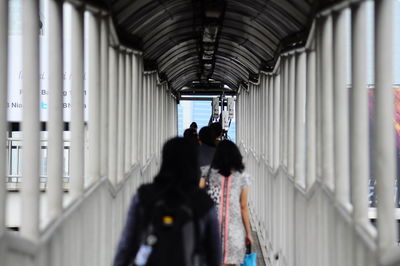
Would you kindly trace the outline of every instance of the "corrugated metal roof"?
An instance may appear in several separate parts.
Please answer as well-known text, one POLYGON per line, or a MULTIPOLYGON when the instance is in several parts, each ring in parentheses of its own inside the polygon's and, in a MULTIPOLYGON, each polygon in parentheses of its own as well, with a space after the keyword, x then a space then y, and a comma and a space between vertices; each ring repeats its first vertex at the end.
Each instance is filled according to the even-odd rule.
POLYGON ((315 0, 203 0, 199 1, 177 0, 106 0, 112 11, 113 18, 119 33, 124 35, 124 39, 132 39, 137 48, 143 49, 144 59, 149 62, 154 62, 159 71, 165 73, 168 80, 173 89, 178 90, 185 86, 191 86, 193 81, 205 83, 210 79, 220 81, 233 89, 237 89, 239 84, 247 82, 249 75, 258 73, 260 69, 265 69, 273 63, 274 57, 282 46, 282 41, 297 33, 306 31, 312 19, 312 12, 315 0))

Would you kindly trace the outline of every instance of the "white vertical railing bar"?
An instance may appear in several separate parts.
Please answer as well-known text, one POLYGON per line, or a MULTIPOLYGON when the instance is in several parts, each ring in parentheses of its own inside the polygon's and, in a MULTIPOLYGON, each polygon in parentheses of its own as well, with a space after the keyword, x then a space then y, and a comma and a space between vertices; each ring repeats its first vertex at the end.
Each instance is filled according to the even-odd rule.
POLYGON ((305 139, 306 135, 305 128, 305 115, 306 79, 306 52, 302 52, 297 55, 296 66, 296 74, 295 105, 295 127, 296 131, 295 138, 295 179, 296 183, 303 187, 305 186, 305 160, 304 156, 305 152, 305 139))
POLYGON ((273 151, 273 135, 274 131, 273 124, 273 114, 274 108, 273 110, 274 90, 274 76, 270 74, 269 78, 268 87, 269 94, 268 111, 269 115, 268 120, 268 131, 267 129, 268 135, 268 139, 266 140, 268 144, 268 151, 267 149, 269 156, 269 166, 272 167, 273 165, 274 156, 273 151))
POLYGON ((150 114, 149 127, 149 131, 146 133, 149 134, 149 142, 150 152, 152 156, 154 154, 155 138, 154 123, 155 125, 155 108, 154 104, 155 96, 154 98, 155 88, 155 74, 153 73, 154 74, 150 74, 150 87, 149 94, 150 94, 149 101, 149 107, 150 111, 149 116, 150 114))
POLYGON ((356 224, 364 224, 368 222, 368 189, 369 167, 369 143, 368 134, 369 130, 368 123, 368 93, 366 71, 366 2, 363 2, 352 7, 352 38, 352 45, 351 49, 352 61, 352 88, 351 93, 350 132, 350 149, 352 161, 350 166, 351 186, 351 199, 353 206, 353 219, 356 224))
POLYGON ((125 151, 125 172, 128 172, 130 168, 132 159, 132 145, 131 141, 132 129, 131 122, 132 124, 132 104, 133 106, 132 97, 132 53, 126 53, 125 70, 125 77, 126 81, 125 88, 126 86, 125 95, 125 151))
POLYGON ((281 88, 282 92, 281 97, 281 114, 282 112, 281 121, 282 121, 281 126, 282 138, 281 136, 280 142, 281 158, 280 163, 286 167, 287 165, 287 81, 288 59, 286 56, 282 57, 281 78, 281 88))
MULTIPOLYGON (((281 96, 280 75, 275 75, 274 78, 274 110, 274 122, 273 126, 274 130, 274 136, 273 147, 274 161, 273 166, 275 171, 278 168, 280 160, 280 144, 279 146, 280 141, 281 115, 280 108, 281 96)), ((269 219, 268 216, 267 219, 269 219)))
POLYGON ((146 133, 148 132, 147 129, 148 120, 147 115, 147 87, 148 81, 147 77, 148 76, 143 73, 142 72, 143 77, 142 96, 142 104, 141 121, 141 127, 142 135, 141 133, 142 153, 142 164, 146 164, 147 154, 147 145, 146 141, 147 141, 146 133))
POLYGON ((160 153, 160 151, 162 144, 162 140, 161 142, 162 136, 161 131, 159 127, 162 125, 161 114, 162 116, 161 109, 161 91, 162 85, 160 84, 159 86, 158 84, 156 89, 157 95, 157 106, 156 104, 157 110, 157 116, 156 129, 157 137, 156 141, 157 145, 157 152, 156 150, 157 157, 160 153))
POLYGON ((70 175, 70 189, 69 191, 73 199, 77 198, 83 193, 84 183, 84 82, 83 78, 84 64, 83 18, 83 11, 78 7, 70 6, 71 16, 71 32, 75 33, 71 37, 71 86, 72 90, 71 105, 71 145, 70 150, 71 154, 70 175))
POLYGON ((23 131, 23 160, 22 173, 23 179, 21 196, 22 200, 21 229, 21 235, 35 241, 39 239, 39 215, 40 211, 39 178, 40 172, 39 168, 40 162, 40 121, 39 98, 39 22, 37 18, 39 17, 39 0, 23 0, 23 71, 24 75, 23 84, 23 102, 24 106, 22 127, 23 131))
POLYGON ((334 119, 335 157, 335 193, 337 201, 343 204, 348 204, 350 195, 349 193, 350 187, 349 178, 349 135, 348 90, 346 84, 346 76, 348 69, 346 62, 346 58, 349 56, 346 52, 346 40, 348 35, 346 33, 347 26, 346 15, 349 10, 345 9, 340 11, 334 15, 333 28, 334 26, 333 37, 334 45, 333 49, 334 55, 333 61, 334 65, 334 119))
MULTIPOLYGON (((7 70, 8 54, 8 0, 2 0, 0 3, 0 107, 0 140, 4 143, 7 137, 7 110, 8 88, 7 70)), ((2 169, 0 173, 0 237, 4 231, 5 227, 6 196, 6 192, 5 181, 7 175, 6 170, 6 149, 5 145, 0 145, 0 169, 2 169)))
POLYGON ((393 63, 393 0, 375 0, 375 79, 376 83, 375 96, 375 113, 374 130, 375 136, 373 152, 373 174, 377 181, 378 223, 378 251, 381 258, 386 251, 394 245, 398 235, 395 228, 394 213, 394 180, 396 176, 395 145, 394 128, 393 124, 394 110, 394 96, 392 87, 393 63))
POLYGON ((132 123, 131 121, 132 129, 131 141, 132 155, 132 160, 131 164, 132 164, 137 161, 137 157, 138 145, 137 139, 138 133, 137 134, 138 128, 138 106, 139 100, 138 102, 139 92, 138 94, 139 86, 139 62, 138 57, 139 56, 134 53, 132 56, 132 123))
POLYGON ((306 115, 307 139, 306 156, 307 160, 306 173, 306 186, 307 190, 309 189, 316 179, 316 52, 311 50, 307 52, 307 68, 306 75, 307 73, 306 82, 307 86, 306 99, 306 115))
POLYGON ((100 97, 101 103, 101 128, 100 132, 101 136, 101 157, 100 172, 101 176, 107 175, 108 171, 108 144, 109 122, 108 118, 109 112, 109 52, 109 45, 108 41, 109 31, 106 17, 102 17, 100 24, 100 77, 101 85, 100 83, 101 93, 100 97))
MULTIPOLYGON (((144 128, 143 126, 144 106, 144 92, 142 66, 142 57, 139 57, 138 62, 138 92, 138 128, 141 132, 144 128)), ((137 142, 139 147, 138 152, 138 158, 143 165, 144 159, 143 161, 145 149, 144 148, 143 138, 143 134, 137 134, 137 142)))
POLYGON ((62 211, 63 205, 63 144, 64 146, 63 137, 63 38, 63 21, 62 2, 55 0, 48 0, 48 19, 49 35, 48 42, 49 52, 48 50, 49 58, 49 110, 48 133, 48 178, 47 182, 48 186, 47 191, 49 196, 48 201, 48 212, 51 219, 58 216, 62 211))
POLYGON ((124 124, 125 120, 124 118, 125 106, 125 51, 119 50, 118 54, 119 60, 118 84, 118 105, 117 103, 118 109, 118 137, 117 167, 117 181, 118 183, 123 179, 125 167, 124 168, 125 161, 124 156, 125 158, 125 151, 124 153, 125 147, 125 128, 124 124))
POLYGON ((88 12, 87 23, 88 21, 88 47, 89 45, 88 54, 88 78, 89 90, 88 95, 89 99, 88 110, 89 114, 88 129, 88 143, 89 147, 88 154, 89 152, 88 161, 88 184, 97 181, 100 177, 100 98, 100 63, 100 35, 99 37, 100 30, 98 17, 91 12, 88 12))
MULTIPOLYGON (((269 96, 270 98, 269 82, 268 82, 270 77, 266 75, 263 76, 263 83, 259 83, 264 85, 262 89, 265 93, 264 97, 262 98, 263 102, 263 105, 262 103, 264 109, 262 113, 265 116, 261 119, 258 119, 264 121, 264 125, 263 130, 258 135, 262 134, 263 136, 263 142, 262 140, 263 146, 263 151, 265 158, 267 162, 270 160, 268 151, 269 151, 268 143, 267 139, 269 132, 269 114, 268 116, 269 110, 269 96)), ((254 124, 253 127, 257 128, 254 124)))
POLYGON ((109 151, 108 158, 108 172, 109 178, 112 184, 117 184, 117 148, 118 142, 116 137, 118 134, 118 58, 118 53, 116 48, 109 48, 109 84, 108 88, 109 94, 109 113, 108 120, 109 118, 108 151, 109 151))
POLYGON ((322 57, 321 61, 322 73, 322 97, 321 101, 322 129, 322 175, 324 182, 332 191, 334 187, 334 168, 333 138, 333 79, 333 63, 332 56, 333 58, 332 47, 332 16, 328 15, 323 21, 322 42, 322 57))
POLYGON ((288 113, 288 167, 288 171, 289 175, 294 176, 294 148, 295 142, 294 144, 295 136, 295 97, 295 77, 296 73, 295 72, 296 58, 294 54, 289 56, 288 80, 287 88, 288 96, 288 107, 287 105, 288 113))
POLYGON ((322 174, 322 110, 322 67, 322 30, 323 32, 322 22, 325 18, 320 18, 317 22, 321 25, 317 27, 316 34, 316 47, 315 51, 316 65, 316 178, 320 179, 322 174))

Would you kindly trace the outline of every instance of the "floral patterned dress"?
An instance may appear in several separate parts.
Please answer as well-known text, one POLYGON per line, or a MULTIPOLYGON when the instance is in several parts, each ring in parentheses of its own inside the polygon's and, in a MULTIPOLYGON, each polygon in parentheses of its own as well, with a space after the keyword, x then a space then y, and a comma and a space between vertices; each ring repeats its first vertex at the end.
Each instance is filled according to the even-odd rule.
MULTIPOLYGON (((226 177, 219 174, 217 170, 213 169, 210 172, 208 180, 209 186, 209 190, 208 192, 216 204, 220 227, 221 240, 223 253, 223 264, 239 264, 243 263, 246 248, 245 245, 245 239, 246 233, 241 214, 240 197, 243 188, 248 187, 250 183, 250 176, 246 173, 233 172, 230 176, 226 177)), ((202 168, 203 176, 206 176, 208 171, 208 167, 206 168, 202 168)))

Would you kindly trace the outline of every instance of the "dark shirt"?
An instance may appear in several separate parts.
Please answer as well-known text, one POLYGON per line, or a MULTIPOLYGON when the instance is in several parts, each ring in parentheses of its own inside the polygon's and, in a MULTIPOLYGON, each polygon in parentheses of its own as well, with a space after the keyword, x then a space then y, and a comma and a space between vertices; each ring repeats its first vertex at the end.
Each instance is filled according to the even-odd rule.
MULTIPOLYGON (((221 245, 219 233, 219 224, 215 207, 214 206, 202 217, 200 217, 199 224, 199 234, 202 239, 201 243, 205 243, 203 249, 207 266, 221 266, 221 245)), ((136 255, 132 253, 132 248, 134 245, 135 237, 132 229, 135 228, 135 213, 137 210, 137 206, 139 202, 139 198, 136 194, 132 200, 128 213, 127 220, 120 239, 113 264, 115 266, 126 266, 131 265, 136 255)))
POLYGON ((199 166, 201 167, 210 165, 214 157, 214 156, 216 149, 216 148, 205 144, 201 144, 199 147, 199 166))

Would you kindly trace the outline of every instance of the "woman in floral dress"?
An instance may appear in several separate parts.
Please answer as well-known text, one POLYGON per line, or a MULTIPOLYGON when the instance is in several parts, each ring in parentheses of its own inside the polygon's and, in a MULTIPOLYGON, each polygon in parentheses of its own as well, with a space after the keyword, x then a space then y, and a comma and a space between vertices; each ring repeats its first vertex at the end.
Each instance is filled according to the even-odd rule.
POLYGON ((243 172, 244 168, 242 157, 238 148, 232 141, 224 140, 218 145, 212 165, 212 169, 208 172, 208 169, 202 169, 203 176, 207 176, 208 188, 208 192, 216 204, 220 226, 220 230, 223 254, 223 258, 222 265, 228 266, 243 263, 247 244, 252 244, 253 241, 251 233, 249 218, 249 212, 247 203, 248 191, 248 187, 250 183, 250 178, 248 174, 243 172))

